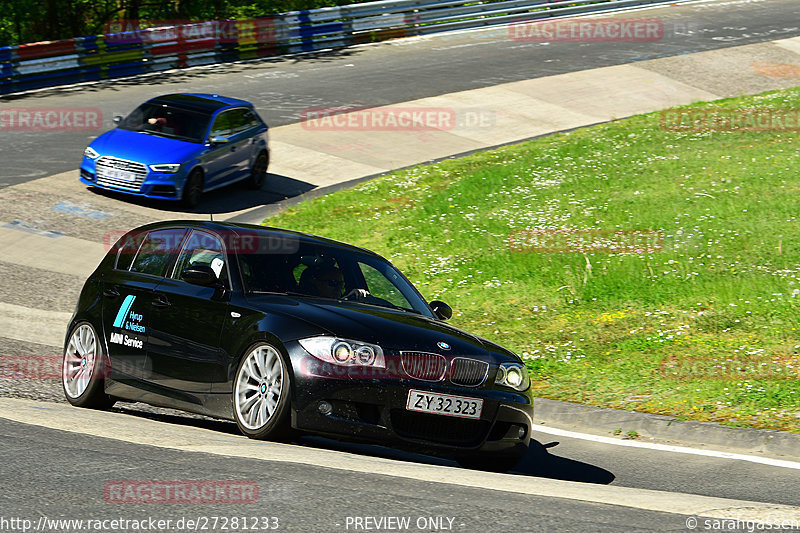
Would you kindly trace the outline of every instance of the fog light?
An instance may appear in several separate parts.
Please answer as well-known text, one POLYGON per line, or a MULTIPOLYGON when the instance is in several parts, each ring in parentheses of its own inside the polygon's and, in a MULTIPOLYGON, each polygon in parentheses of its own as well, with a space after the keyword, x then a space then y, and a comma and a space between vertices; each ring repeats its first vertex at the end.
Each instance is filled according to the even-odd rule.
POLYGON ((321 401, 318 406, 318 411, 323 415, 328 415, 332 412, 333 408, 332 404, 326 401, 321 401))
POLYGON ((524 426, 520 426, 518 430, 519 439, 524 439, 526 434, 526 429, 524 426))

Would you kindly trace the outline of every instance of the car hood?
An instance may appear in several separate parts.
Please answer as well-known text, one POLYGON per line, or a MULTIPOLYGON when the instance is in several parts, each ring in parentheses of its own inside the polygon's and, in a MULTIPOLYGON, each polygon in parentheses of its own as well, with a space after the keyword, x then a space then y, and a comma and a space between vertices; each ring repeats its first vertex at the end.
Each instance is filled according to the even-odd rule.
POLYGON ((89 145, 102 156, 107 155, 148 164, 179 163, 190 159, 206 149, 204 145, 155 135, 116 128, 103 134, 89 145))
POLYGON ((454 356, 460 355, 485 356, 491 353, 519 361, 518 357, 503 347, 437 320, 408 312, 349 302, 311 298, 300 299, 277 297, 257 297, 250 302, 268 312, 278 312, 321 328, 320 334, 330 334, 338 337, 378 344, 385 350, 396 351, 402 350, 431 352, 454 356), (444 343, 449 349, 444 349, 440 343, 444 343))

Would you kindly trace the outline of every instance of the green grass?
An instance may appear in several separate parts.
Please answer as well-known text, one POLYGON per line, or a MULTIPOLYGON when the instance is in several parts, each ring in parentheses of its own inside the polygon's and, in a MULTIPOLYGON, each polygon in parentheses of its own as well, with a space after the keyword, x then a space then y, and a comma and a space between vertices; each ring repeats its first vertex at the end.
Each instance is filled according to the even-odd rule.
MULTIPOLYGON (((800 354, 800 226, 796 217, 800 189, 800 153, 797 132, 675 132, 661 127, 658 112, 398 172, 300 205, 265 221, 269 225, 305 231, 360 245, 381 253, 403 270, 428 299, 442 299, 454 306, 453 324, 508 346, 525 358, 538 396, 726 423, 732 426, 768 427, 800 432, 800 354), (639 253, 534 253, 529 242, 509 247, 510 234, 535 228, 661 232, 663 248, 639 253)), ((789 90, 689 107, 800 109, 800 90, 789 90)))

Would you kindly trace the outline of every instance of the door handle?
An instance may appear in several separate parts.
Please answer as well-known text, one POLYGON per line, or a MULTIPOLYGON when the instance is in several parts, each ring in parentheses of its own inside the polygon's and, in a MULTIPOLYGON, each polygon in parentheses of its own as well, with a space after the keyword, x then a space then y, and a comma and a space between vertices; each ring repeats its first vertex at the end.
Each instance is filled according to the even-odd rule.
POLYGON ((161 295, 157 295, 154 299, 151 304, 155 307, 162 308, 168 307, 171 305, 167 298, 165 296, 161 295))
POLYGON ((112 288, 107 288, 103 290, 103 295, 107 297, 113 298, 121 296, 120 295, 120 294, 116 289, 112 288))

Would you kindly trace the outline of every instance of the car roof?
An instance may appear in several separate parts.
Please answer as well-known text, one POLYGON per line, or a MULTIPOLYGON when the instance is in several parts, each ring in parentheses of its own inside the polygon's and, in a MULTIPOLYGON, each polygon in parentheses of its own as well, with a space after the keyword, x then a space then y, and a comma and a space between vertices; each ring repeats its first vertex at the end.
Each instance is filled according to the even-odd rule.
POLYGON ((177 93, 173 94, 162 95, 149 100, 148 103, 165 104, 190 110, 211 114, 222 108, 233 107, 244 107, 253 108, 252 104, 244 100, 221 96, 217 94, 197 93, 177 93))
POLYGON ((359 252, 383 259, 380 255, 370 250, 331 239, 311 234, 280 228, 251 224, 190 220, 175 220, 151 223, 131 230, 141 232, 150 231, 162 228, 180 227, 206 229, 216 233, 233 232, 239 235, 257 233, 262 236, 298 238, 301 242, 324 244, 332 247, 359 252))

